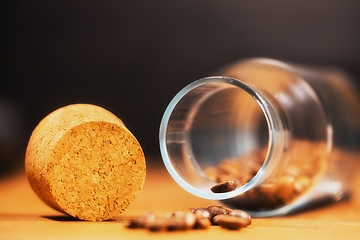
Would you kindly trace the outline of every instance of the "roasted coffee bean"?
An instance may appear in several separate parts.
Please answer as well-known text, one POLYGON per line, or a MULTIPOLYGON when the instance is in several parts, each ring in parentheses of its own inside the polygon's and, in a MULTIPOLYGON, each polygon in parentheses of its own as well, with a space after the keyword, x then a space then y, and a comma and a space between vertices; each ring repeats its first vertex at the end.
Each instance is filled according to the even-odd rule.
POLYGON ((227 215, 218 215, 213 218, 213 221, 215 224, 227 229, 234 230, 244 227, 248 226, 248 220, 246 219, 235 216, 227 215))
POLYGON ((212 187, 211 188, 210 190, 215 193, 223 193, 233 191, 235 190, 237 186, 237 182, 232 180, 228 180, 217 184, 212 187))
POLYGON ((217 215, 223 214, 227 214, 232 211, 232 210, 226 207, 220 206, 209 206, 207 209, 214 218, 217 215))
POLYGON ((206 229, 212 225, 212 223, 210 219, 203 216, 204 215, 198 214, 195 213, 196 219, 195 226, 194 224, 194 229, 206 229))
POLYGON ((167 229, 170 230, 186 230, 194 228, 196 221, 196 216, 192 213, 191 212, 177 211, 178 212, 174 212, 171 216, 167 218, 167 229))
MULTIPOLYGON (((219 184, 222 183, 229 181, 232 179, 234 179, 234 176, 232 175, 230 175, 226 173, 221 173, 217 175, 216 180, 216 181, 214 182, 219 183, 213 186, 213 187, 219 184)), ((235 178, 239 181, 241 180, 239 178, 235 178)))
MULTIPOLYGON (((264 182, 256 187, 249 190, 238 196, 232 200, 226 203, 253 211, 263 211, 275 209, 280 207, 286 205, 305 192, 312 186, 312 181, 317 174, 322 172, 323 164, 320 156, 315 152, 313 156, 305 160, 300 151, 296 156, 294 155, 284 167, 277 170, 279 170, 274 177, 269 178, 264 182)), ((215 165, 210 166, 203 170, 207 177, 211 180, 218 183, 210 190, 216 193, 223 193, 237 189, 226 188, 227 181, 234 181, 239 185, 243 185, 250 181, 258 172, 261 167, 264 163, 267 149, 265 148, 258 151, 249 152, 249 154, 231 158, 225 158, 221 160, 215 165), (225 190, 221 188, 225 186, 225 190)), ((309 149, 309 142, 305 141, 300 141, 295 143, 300 149, 309 149)))
POLYGON ((130 221, 127 226, 127 228, 141 228, 143 227, 139 224, 138 220, 134 219, 135 220, 130 220, 130 221))
POLYGON ((270 195, 275 194, 275 193, 277 189, 277 185, 273 183, 264 183, 259 186, 257 190, 261 193, 263 194, 270 195))
POLYGON ((187 211, 177 211, 159 216, 153 213, 147 213, 142 215, 135 219, 131 220, 127 226, 129 228, 145 228, 151 231, 172 231, 196 229, 206 229, 213 225, 219 225, 225 228, 232 229, 237 229, 249 225, 251 222, 251 217, 246 212, 239 210, 235 210, 222 206, 210 206, 207 208, 198 208, 187 211), (223 220, 223 216, 227 216, 239 219, 237 220, 231 219, 231 218, 223 220))
POLYGON ((252 219, 250 215, 246 212, 242 210, 233 210, 227 215, 232 216, 236 216, 236 217, 244 219, 248 226, 249 225, 250 225, 252 221, 252 219))
POLYGON ((276 195, 285 202, 291 199, 294 189, 295 178, 293 176, 289 175, 285 175, 283 176, 282 176, 277 184, 277 188, 276 195))
POLYGON ((194 210, 193 209, 193 213, 196 215, 200 215, 204 217, 209 219, 210 221, 212 218, 212 214, 207 210, 209 209, 203 208, 198 208, 194 210))
POLYGON ((184 219, 184 223, 185 229, 190 229, 194 228, 194 227, 196 223, 196 216, 192 213, 186 213, 186 215, 185 213, 183 217, 184 219))
POLYGON ((159 231, 166 230, 168 227, 168 223, 166 219, 167 218, 157 216, 156 218, 149 222, 148 222, 146 226, 148 230, 153 231, 159 231))
POLYGON ((141 216, 136 219, 132 219, 129 223, 127 227, 130 228, 144 228, 156 218, 156 214, 151 212, 143 214, 141 216))
POLYGON ((300 175, 301 173, 301 169, 300 167, 295 165, 293 165, 289 166, 285 171, 285 175, 286 174, 296 177, 300 175))
POLYGON ((218 220, 223 216, 227 214, 219 214, 215 216, 212 218, 212 225, 214 226, 218 226, 218 220))
POLYGON ((310 181, 309 177, 308 177, 304 175, 300 176, 296 179, 294 186, 294 190, 298 193, 302 193, 301 192, 305 191, 305 189, 309 186, 310 182, 310 181))

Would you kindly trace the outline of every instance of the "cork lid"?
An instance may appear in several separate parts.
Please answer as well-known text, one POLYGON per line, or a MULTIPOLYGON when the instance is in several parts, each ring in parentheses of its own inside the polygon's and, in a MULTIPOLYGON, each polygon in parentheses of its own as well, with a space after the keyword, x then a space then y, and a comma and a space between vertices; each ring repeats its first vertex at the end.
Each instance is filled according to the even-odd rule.
POLYGON ((138 141, 119 118, 103 108, 88 104, 75 104, 63 107, 51 113, 40 122, 31 135, 26 152, 25 167, 29 182, 36 194, 48 205, 58 210, 80 219, 92 221, 101 221, 109 219, 121 213, 127 209, 140 193, 144 183, 146 174, 146 166, 144 154, 138 141))

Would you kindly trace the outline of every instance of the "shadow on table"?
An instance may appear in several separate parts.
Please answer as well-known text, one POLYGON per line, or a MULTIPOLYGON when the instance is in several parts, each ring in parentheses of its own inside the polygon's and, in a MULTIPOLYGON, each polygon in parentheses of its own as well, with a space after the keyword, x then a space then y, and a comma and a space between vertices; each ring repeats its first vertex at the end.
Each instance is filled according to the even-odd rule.
MULTIPOLYGON (((71 216, 70 215, 66 215, 58 216, 60 215, 56 215, 52 216, 42 216, 40 217, 55 221, 62 222, 87 222, 89 221, 79 219, 71 216)), ((123 222, 127 222, 135 217, 131 217, 125 216, 127 217, 121 216, 114 217, 116 218, 103 221, 104 222, 123 222)))
POLYGON ((42 218, 44 218, 55 221, 65 222, 70 221, 70 222, 73 221, 84 221, 79 219, 78 219, 68 215, 64 215, 62 216, 42 216, 42 218))

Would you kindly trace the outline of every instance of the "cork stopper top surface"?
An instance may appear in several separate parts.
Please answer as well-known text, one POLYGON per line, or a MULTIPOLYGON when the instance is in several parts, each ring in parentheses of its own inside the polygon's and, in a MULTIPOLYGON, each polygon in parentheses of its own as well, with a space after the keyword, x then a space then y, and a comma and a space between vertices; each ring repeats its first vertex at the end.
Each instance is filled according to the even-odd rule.
POLYGON ((127 209, 140 193, 144 183, 146 174, 146 166, 144 154, 138 141, 125 126, 122 121, 110 112, 97 106, 86 104, 76 104, 67 106, 54 111, 43 119, 34 130, 27 147, 25 165, 27 174, 30 184, 37 195, 50 206, 58 210, 80 219, 92 221, 101 221, 109 219, 121 213, 127 209))

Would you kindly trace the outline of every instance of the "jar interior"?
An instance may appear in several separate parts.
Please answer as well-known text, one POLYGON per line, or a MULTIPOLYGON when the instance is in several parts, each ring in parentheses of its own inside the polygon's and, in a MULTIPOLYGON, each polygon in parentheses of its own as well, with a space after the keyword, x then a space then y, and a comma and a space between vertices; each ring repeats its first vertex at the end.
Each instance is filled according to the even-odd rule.
POLYGON ((226 172, 221 176, 217 176, 213 169, 226 165, 229 171, 236 172, 244 178, 242 182, 237 177, 238 187, 242 187, 257 174, 264 163, 267 155, 269 142, 269 129, 267 120, 260 105, 254 97, 245 90, 232 83, 220 82, 212 82, 187 87, 192 89, 185 89, 186 93, 181 92, 176 96, 163 116, 169 120, 163 120, 162 124, 166 125, 166 131, 162 133, 160 128, 160 145, 165 164, 173 178, 184 188, 196 195, 201 195, 210 199, 215 199, 208 189, 221 179, 226 180, 226 172), (205 191, 200 194, 192 191, 205 191), (166 141, 161 141, 163 136, 166 141))
POLYGON ((202 103, 198 105, 192 110, 194 114, 189 132, 189 140, 186 147, 187 152, 192 155, 201 168, 204 169, 210 166, 216 166, 225 161, 229 161, 233 160, 240 161, 244 164, 249 161, 263 162, 265 158, 269 137, 267 122, 262 110, 254 98, 243 90, 236 87, 228 87, 215 92, 207 97, 202 103))

